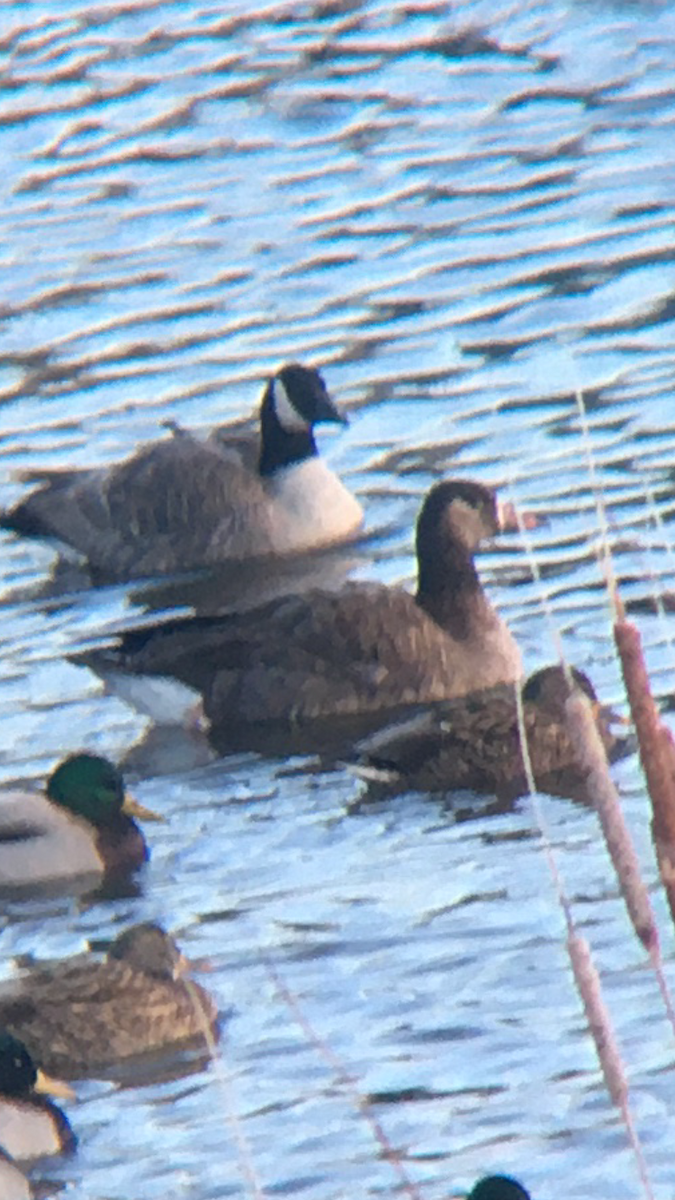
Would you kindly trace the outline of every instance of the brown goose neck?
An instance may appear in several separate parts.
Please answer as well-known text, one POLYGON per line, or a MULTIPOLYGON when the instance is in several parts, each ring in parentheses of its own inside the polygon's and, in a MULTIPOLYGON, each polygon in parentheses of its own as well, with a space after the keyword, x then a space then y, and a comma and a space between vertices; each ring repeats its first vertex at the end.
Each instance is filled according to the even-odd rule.
POLYGON ((419 566, 418 584, 416 599, 419 606, 440 625, 459 636, 467 636, 472 620, 472 615, 481 607, 482 589, 472 557, 467 550, 454 544, 451 555, 443 554, 425 555, 419 566))

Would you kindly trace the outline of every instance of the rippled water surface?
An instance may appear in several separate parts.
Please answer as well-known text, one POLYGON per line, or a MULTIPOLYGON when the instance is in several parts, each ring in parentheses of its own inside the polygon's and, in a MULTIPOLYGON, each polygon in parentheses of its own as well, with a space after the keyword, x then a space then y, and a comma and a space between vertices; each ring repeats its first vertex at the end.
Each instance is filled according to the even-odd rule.
MULTIPOLYGON (((268 372, 290 357, 318 364, 352 423, 322 443, 327 458, 364 500, 371 536, 353 573, 389 581, 413 579, 411 528, 421 497, 434 479, 451 472, 500 482, 521 505, 546 517, 523 547, 514 535, 480 557, 483 578, 519 638, 528 670, 556 657, 556 630, 571 661, 588 670, 605 700, 623 703, 601 567, 595 489, 602 490, 624 598, 637 600, 674 587, 670 549, 675 429, 675 15, 669 3, 350 2, 252 5, 236 2, 0 3, 0 455, 0 504, 23 493, 20 470, 112 462, 157 433, 164 419, 200 426, 250 415, 268 372), (575 396, 586 398, 587 437, 575 396)), ((140 618, 151 599, 136 588, 90 588, 58 566, 55 548, 0 534, 0 779, 40 778, 64 751, 84 745, 126 760, 139 798, 167 814, 167 824, 151 828, 152 860, 135 895, 93 902, 57 899, 5 905, 3 972, 16 954, 67 955, 135 920, 162 917, 191 956, 212 959, 208 984, 231 1015, 217 1064, 189 1077, 82 1084, 69 1113, 81 1140, 77 1157, 39 1172, 86 1200, 298 1193, 314 1198, 395 1194, 402 1184, 354 1099, 370 1096, 374 1113, 424 1200, 462 1193, 482 1170, 504 1168, 525 1179, 537 1199, 639 1196, 636 1162, 604 1089, 565 953, 564 924, 529 800, 498 816, 461 813, 419 796, 352 813, 360 783, 302 758, 245 754, 217 762, 192 738, 164 743, 87 672, 64 661, 68 650, 117 623, 140 618)), ((673 1197, 672 1044, 657 989, 629 930, 592 813, 565 800, 542 799, 542 809, 578 924, 592 944, 632 1084, 632 1103, 656 1197, 673 1197)), ((635 759, 613 770, 648 878, 654 880, 646 798, 635 759)), ((673 692, 672 618, 638 614, 659 698, 673 692)), ((672 934, 658 893, 654 895, 672 968, 672 934)))

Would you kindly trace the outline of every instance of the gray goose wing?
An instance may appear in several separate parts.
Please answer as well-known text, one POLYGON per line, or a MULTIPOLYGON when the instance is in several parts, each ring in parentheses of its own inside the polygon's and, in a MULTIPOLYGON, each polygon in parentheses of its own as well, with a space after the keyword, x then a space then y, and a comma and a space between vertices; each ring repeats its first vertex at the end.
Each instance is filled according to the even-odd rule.
MULTIPOLYGON (((171 438, 150 444, 124 462, 109 469, 50 475, 44 484, 9 514, 6 523, 21 532, 58 537, 85 556, 94 569, 110 577, 129 577, 175 571, 230 557, 269 553, 271 546, 266 494, 257 473, 245 466, 235 441, 231 447, 216 438, 201 441, 184 431, 171 438)), ((241 439, 247 458, 252 458, 247 441, 241 439)))

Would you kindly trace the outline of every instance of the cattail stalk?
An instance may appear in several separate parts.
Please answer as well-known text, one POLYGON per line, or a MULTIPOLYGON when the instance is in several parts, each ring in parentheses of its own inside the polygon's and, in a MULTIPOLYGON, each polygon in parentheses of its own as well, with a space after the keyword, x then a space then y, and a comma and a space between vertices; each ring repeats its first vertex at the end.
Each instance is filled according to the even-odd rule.
MULTIPOLYGON (((590 1032, 594 1042, 605 1084, 612 1102, 619 1111, 634 1155, 644 1194, 647 1200, 653 1200, 653 1193, 639 1139, 630 1108, 628 1084, 611 1020, 602 996, 601 983, 592 959, 589 944, 576 933, 571 912, 550 842, 540 819, 545 851, 567 927, 567 947, 576 986, 582 1001, 590 1032)), ((609 778, 605 751, 586 697, 573 691, 566 703, 566 717, 570 735, 581 766, 585 765, 590 773, 590 790, 605 777, 609 778)), ((644 893, 637 871, 638 884, 627 888, 637 924, 652 947, 651 957, 658 953, 658 938, 651 913, 648 897, 644 893)), ((516 687, 519 732, 527 779, 539 819, 542 815, 537 799, 519 692, 516 687)), ((638 863, 628 833, 624 839, 613 828, 612 839, 618 857, 630 864, 629 874, 633 877, 638 863)), ((659 960, 657 975, 664 980, 659 960)))
POLYGON ((587 773, 588 791, 597 812, 607 847, 632 924, 639 939, 649 952, 659 944, 658 932, 647 889, 642 879, 639 860, 625 820, 617 793, 609 772, 605 750, 587 697, 575 690, 566 701, 566 720, 577 760, 587 773))
POLYGON ((639 631, 632 623, 627 621, 620 607, 618 618, 614 625, 614 633, 630 707, 638 738, 641 761, 652 806, 652 837, 661 878, 665 889, 671 916, 675 923, 675 747, 670 732, 661 721, 652 693, 644 659, 639 631))
POLYGON ((607 1090, 614 1104, 620 1111, 634 1152, 643 1189, 649 1200, 654 1200, 644 1158, 629 1104, 629 1089, 610 1016, 603 999, 600 980, 587 941, 575 932, 567 912, 568 928, 567 947, 578 992, 582 1000, 590 1032, 593 1038, 607 1090))

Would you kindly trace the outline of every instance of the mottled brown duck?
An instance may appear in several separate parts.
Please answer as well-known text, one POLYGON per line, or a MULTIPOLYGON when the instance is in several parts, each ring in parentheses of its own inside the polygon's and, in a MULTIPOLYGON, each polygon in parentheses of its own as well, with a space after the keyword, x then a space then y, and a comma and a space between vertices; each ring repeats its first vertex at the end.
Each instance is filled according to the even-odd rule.
POLYGON ((134 1056, 169 1050, 187 1043, 203 1043, 206 1030, 215 1030, 219 1011, 207 991, 186 976, 187 964, 172 938, 158 924, 144 923, 130 927, 116 938, 103 961, 87 955, 31 970, 0 988, 0 1025, 24 1042, 32 1058, 51 1074, 70 1079, 92 1076, 134 1056))
MULTIPOLYGON (((445 793, 462 789, 512 798, 528 790, 521 744, 514 685, 506 685, 458 700, 440 703, 389 726, 361 742, 356 770, 372 783, 375 792, 423 791, 445 793)), ((625 740, 613 731, 614 715, 599 704, 594 688, 585 673, 573 668, 569 674, 560 665, 541 669, 529 677, 522 689, 523 719, 531 765, 537 789, 555 794, 579 795, 587 774, 578 762, 578 753, 566 722, 565 706, 573 687, 578 689, 588 698, 609 759, 617 758, 625 749, 625 740)))

